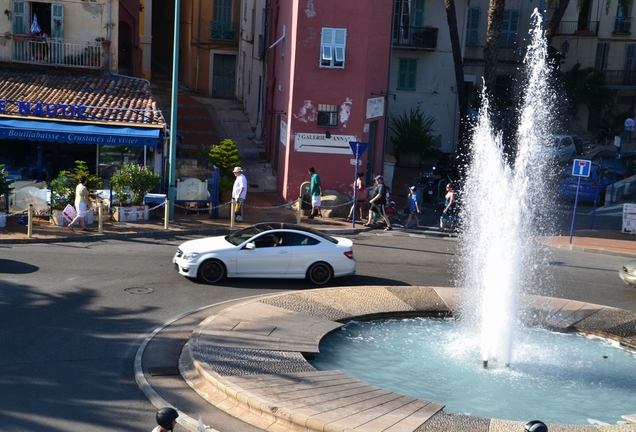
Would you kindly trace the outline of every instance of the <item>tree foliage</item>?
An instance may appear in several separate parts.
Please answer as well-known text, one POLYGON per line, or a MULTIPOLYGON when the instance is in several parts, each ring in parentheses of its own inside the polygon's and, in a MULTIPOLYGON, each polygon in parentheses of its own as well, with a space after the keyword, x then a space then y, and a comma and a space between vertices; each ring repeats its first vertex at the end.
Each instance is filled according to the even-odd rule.
POLYGON ((439 152, 434 147, 433 125, 435 121, 434 117, 426 115, 419 105, 415 108, 411 108, 408 113, 405 109, 402 115, 391 115, 389 121, 389 128, 393 134, 391 140, 397 153, 416 153, 424 158, 436 156, 439 152))
POLYGON ((233 140, 227 138, 211 148, 208 154, 208 159, 219 168, 222 176, 226 178, 231 178, 232 170, 235 167, 241 165, 241 157, 239 154, 238 148, 236 144, 233 140))
POLYGON ((579 104, 585 105, 589 108, 594 103, 599 103, 602 109, 609 107, 613 104, 614 98, 614 92, 606 87, 604 75, 599 71, 591 67, 582 69, 578 62, 568 71, 562 74, 562 79, 568 98, 568 105, 570 114, 576 114, 579 104))
POLYGON ((132 205, 142 205, 146 194, 157 187, 161 180, 161 176, 155 173, 147 167, 143 167, 133 163, 124 163, 121 167, 111 178, 111 183, 115 197, 119 202, 121 206, 132 205))

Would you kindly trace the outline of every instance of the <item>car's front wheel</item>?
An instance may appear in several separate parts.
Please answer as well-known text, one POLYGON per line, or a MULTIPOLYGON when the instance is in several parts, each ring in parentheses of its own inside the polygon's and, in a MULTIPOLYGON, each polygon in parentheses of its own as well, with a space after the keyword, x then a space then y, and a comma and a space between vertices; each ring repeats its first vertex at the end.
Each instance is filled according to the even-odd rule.
POLYGON ((204 262, 199 266, 198 275, 198 279, 206 283, 210 284, 214 284, 219 282, 224 278, 226 274, 226 270, 224 264, 220 261, 215 259, 211 259, 204 262))
POLYGON ((316 285, 323 285, 328 283, 331 279, 333 275, 332 269, 327 263, 321 262, 317 262, 310 266, 307 272, 307 277, 310 282, 316 285))

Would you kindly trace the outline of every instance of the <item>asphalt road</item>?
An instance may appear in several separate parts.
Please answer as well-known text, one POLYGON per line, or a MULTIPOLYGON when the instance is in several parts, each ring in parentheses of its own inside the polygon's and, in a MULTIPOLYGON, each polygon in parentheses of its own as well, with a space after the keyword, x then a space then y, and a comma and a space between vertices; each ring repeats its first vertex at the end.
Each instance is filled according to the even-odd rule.
MULTIPOLYGON (((304 281, 229 280, 222 286, 213 287, 192 282, 180 276, 172 269, 170 261, 177 246, 184 238, 30 245, 0 245, 0 383, 0 430, 16 432, 69 431, 150 431, 154 426, 154 408, 137 387, 133 375, 133 357, 142 340, 159 325, 183 313, 226 300, 275 292, 314 288, 304 281)), ((452 286, 460 264, 456 257, 457 240, 404 233, 396 230, 390 233, 375 231, 354 237, 355 255, 358 261, 358 275, 336 280, 338 285, 413 285, 452 286)), ((630 288, 618 278, 617 271, 626 259, 605 255, 546 249, 547 257, 538 269, 543 285, 526 287, 532 292, 636 310, 636 289, 630 288)))

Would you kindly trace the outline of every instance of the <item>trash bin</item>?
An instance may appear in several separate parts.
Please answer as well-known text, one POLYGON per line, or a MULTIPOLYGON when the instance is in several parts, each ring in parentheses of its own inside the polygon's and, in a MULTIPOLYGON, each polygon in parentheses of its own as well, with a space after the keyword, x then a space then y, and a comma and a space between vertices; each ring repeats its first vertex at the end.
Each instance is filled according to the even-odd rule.
POLYGON ((301 184, 300 191, 300 195, 302 200, 301 205, 301 210, 311 210, 312 206, 311 203, 310 186, 310 182, 304 182, 301 184))

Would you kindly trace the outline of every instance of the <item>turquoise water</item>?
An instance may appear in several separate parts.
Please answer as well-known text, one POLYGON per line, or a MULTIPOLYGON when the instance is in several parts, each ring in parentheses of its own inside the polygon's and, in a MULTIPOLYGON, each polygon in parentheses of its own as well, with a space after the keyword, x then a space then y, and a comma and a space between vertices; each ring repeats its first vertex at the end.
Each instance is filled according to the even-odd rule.
POLYGON ((488 370, 482 368, 479 334, 456 320, 417 318, 357 322, 353 321, 321 340, 319 355, 310 363, 320 370, 340 370, 360 380, 395 392, 445 404, 444 411, 482 417, 524 421, 538 419, 548 423, 581 424, 625 424, 620 415, 636 413, 636 354, 620 348, 615 342, 579 334, 563 334, 540 329, 520 329, 515 336, 515 348, 509 369, 491 359, 488 370))

